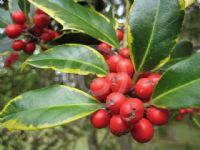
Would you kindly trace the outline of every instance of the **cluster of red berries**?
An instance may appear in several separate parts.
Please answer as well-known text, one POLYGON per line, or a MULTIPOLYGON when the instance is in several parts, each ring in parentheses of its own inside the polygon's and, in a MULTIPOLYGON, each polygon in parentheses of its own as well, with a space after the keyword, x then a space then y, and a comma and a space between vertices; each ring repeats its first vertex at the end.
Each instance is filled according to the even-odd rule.
POLYGON ((199 116, 200 116, 200 108, 181 108, 183 109, 179 109, 178 114, 176 116, 176 120, 179 121, 183 120, 185 116, 189 115, 190 118, 192 118, 192 115, 195 114, 199 116))
POLYGON ((6 29, 5 30, 7 36, 12 39, 15 39, 12 44, 12 47, 15 52, 15 53, 11 53, 5 61, 5 67, 11 67, 13 63, 17 60, 15 56, 14 58, 13 55, 18 55, 17 52, 21 51, 22 49, 25 53, 29 54, 33 54, 36 48, 36 44, 38 44, 42 45, 43 43, 47 43, 51 41, 59 36, 59 33, 50 28, 51 19, 46 13, 39 9, 37 9, 33 18, 33 24, 29 23, 27 20, 27 16, 21 11, 17 11, 12 13, 12 19, 14 23, 12 24, 7 25, 6 29))
MULTIPOLYGON (((144 102, 147 102, 150 98, 153 92, 154 88, 158 82, 160 78, 160 74, 146 73, 142 75, 133 87, 132 83, 131 79, 135 72, 134 67, 129 57, 129 48, 124 48, 119 51, 119 53, 113 53, 110 46, 106 43, 102 43, 98 46, 98 50, 104 55, 110 70, 110 73, 106 77, 98 78, 93 80, 90 86, 90 90, 94 97, 96 97, 101 103, 105 103, 105 109, 98 110, 91 115, 91 121, 92 125, 96 128, 104 128, 109 125, 110 132, 117 136, 120 136, 130 132, 135 140, 142 143, 147 142, 152 139, 154 132, 153 125, 163 125, 167 123, 169 118, 169 111, 166 109, 162 109, 151 106, 144 108, 144 102), (136 94, 130 94, 134 92, 136 94)), ((120 42, 123 38, 123 31, 117 29, 117 35, 120 42)))

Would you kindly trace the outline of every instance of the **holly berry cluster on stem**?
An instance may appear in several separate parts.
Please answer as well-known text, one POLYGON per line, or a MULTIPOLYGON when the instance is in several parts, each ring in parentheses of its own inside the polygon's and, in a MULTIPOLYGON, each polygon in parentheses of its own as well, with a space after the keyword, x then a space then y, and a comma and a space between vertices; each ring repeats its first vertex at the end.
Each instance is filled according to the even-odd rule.
MULTIPOLYGON (((160 78, 160 74, 149 73, 145 73, 139 77, 135 85, 132 84, 132 78, 135 72, 134 65, 130 59, 130 54, 128 48, 124 48, 116 52, 112 51, 112 47, 105 43, 98 44, 98 51, 103 54, 106 60, 110 70, 110 73, 105 77, 97 78, 93 80, 90 86, 90 91, 100 102, 105 104, 105 108, 100 109, 93 113, 90 119, 91 123, 94 127, 99 129, 104 128, 108 126, 111 133, 117 136, 120 136, 131 132, 133 138, 137 141, 143 143, 147 142, 151 140, 154 134, 154 126, 158 126, 163 125, 167 123, 169 118, 169 110, 157 108, 153 106, 149 106, 145 107, 143 103, 149 102, 151 96, 160 78)), ((123 40, 123 30, 117 30, 117 36, 119 41, 123 40)))
POLYGON ((25 53, 29 54, 33 54, 36 48, 36 44, 40 45, 41 49, 45 51, 45 47, 43 47, 43 45, 48 43, 59 36, 59 33, 55 31, 51 28, 51 22, 52 20, 46 13, 39 9, 36 9, 35 14, 32 20, 33 24, 28 21, 28 17, 21 11, 17 11, 12 13, 12 16, 13 24, 8 24, 5 30, 6 36, 12 39, 13 39, 12 46, 13 51, 6 59, 4 63, 4 66, 8 68, 12 67, 12 63, 13 64, 18 60, 19 56, 19 52, 23 50, 25 53))

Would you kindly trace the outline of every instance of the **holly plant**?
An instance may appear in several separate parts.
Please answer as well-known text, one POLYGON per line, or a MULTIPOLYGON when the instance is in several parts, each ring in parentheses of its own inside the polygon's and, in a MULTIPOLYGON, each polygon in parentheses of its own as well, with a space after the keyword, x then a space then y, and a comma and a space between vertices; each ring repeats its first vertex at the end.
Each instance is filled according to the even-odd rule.
POLYGON ((91 115, 90 120, 92 125, 96 128, 100 129, 108 126, 108 129, 113 135, 120 136, 130 132, 135 140, 142 143, 148 142, 153 138, 154 132, 154 127, 164 125, 174 119, 180 121, 188 114, 193 121, 200 127, 200 53, 193 51, 191 42, 179 40, 179 36, 183 22, 186 5, 189 1, 179 0, 138 0, 126 2, 127 8, 126 12, 127 21, 123 24, 118 23, 113 15, 108 15, 111 13, 101 13, 95 9, 92 5, 86 6, 81 5, 78 1, 68 0, 20 0, 15 3, 12 1, 8 1, 8 10, 1 8, 1 28, 5 28, 5 34, 11 42, 13 50, 5 60, 4 66, 10 69, 23 53, 26 53, 26 59, 21 66, 22 70, 29 66, 44 69, 50 69, 64 73, 68 73, 87 76, 91 78, 91 75, 95 76, 87 90, 83 90, 65 85, 54 85, 26 92, 12 99, 3 109, 0 114, 0 125, 11 130, 37 130, 56 126, 66 124, 84 117, 91 115), (66 36, 66 40, 58 44, 56 41, 66 36), (91 43, 87 41, 81 41, 82 36, 88 38, 91 43), (76 42, 70 42, 71 38, 76 39, 76 42))

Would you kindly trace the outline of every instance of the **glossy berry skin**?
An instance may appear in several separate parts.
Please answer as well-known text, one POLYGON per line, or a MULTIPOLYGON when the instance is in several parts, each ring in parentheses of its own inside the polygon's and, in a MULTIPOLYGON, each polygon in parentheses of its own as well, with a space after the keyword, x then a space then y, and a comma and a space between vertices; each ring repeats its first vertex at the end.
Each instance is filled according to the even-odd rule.
POLYGON ((116 32, 118 40, 121 41, 123 40, 124 35, 123 31, 118 29, 116 32))
POLYGON ((105 78, 107 82, 109 82, 111 85, 114 81, 114 79, 117 74, 118 73, 109 73, 105 78))
POLYGON ((149 141, 153 138, 154 133, 154 129, 152 124, 151 123, 151 122, 144 118, 142 118, 137 124, 133 125, 131 132, 133 139, 134 139, 138 142, 143 143, 145 143, 149 141))
POLYGON ((109 128, 112 134, 117 135, 115 136, 120 136, 125 134, 129 132, 130 128, 121 118, 120 115, 116 115, 112 116, 112 117, 110 121, 109 128))
POLYGON ((30 42, 26 44, 24 50, 25 53, 29 54, 33 54, 33 53, 35 49, 35 43, 30 42))
POLYGON ((54 35, 47 33, 42 33, 41 37, 40 38, 46 43, 47 43, 53 40, 54 39, 54 35))
POLYGON ((13 50, 18 51, 22 50, 23 48, 24 50, 25 44, 22 40, 15 40, 12 44, 12 46, 13 50))
POLYGON ((116 70, 119 74, 119 72, 124 72, 128 74, 130 75, 128 76, 132 76, 134 72, 135 72, 134 67, 132 63, 129 59, 122 59, 117 63, 116 70))
POLYGON ((127 93, 130 89, 132 85, 132 81, 129 75, 126 73, 120 72, 122 73, 117 73, 116 75, 112 80, 111 88, 113 92, 127 93))
POLYGON ((165 109, 160 109, 155 107, 151 107, 147 109, 146 116, 147 118, 152 124, 157 125, 164 125, 168 122, 169 118, 169 110, 165 109))
POLYGON ((122 94, 117 92, 112 92, 114 93, 109 94, 106 99, 106 107, 110 112, 112 114, 118 114, 120 112, 120 108, 122 104, 126 101, 126 97, 122 94))
POLYGON ((135 86, 135 92, 137 96, 143 99, 149 99, 151 96, 153 92, 154 88, 153 84, 151 80, 147 78, 142 78, 138 80, 135 86))
POLYGON ((43 14, 36 14, 33 19, 33 21, 35 25, 36 26, 42 28, 46 27, 50 24, 50 20, 48 16, 43 14))
POLYGON ((98 50, 99 51, 105 53, 109 53, 111 50, 111 46, 106 43, 100 43, 97 48, 98 50))
POLYGON ((92 124, 94 127, 99 129, 104 128, 109 124, 110 119, 109 115, 107 111, 103 109, 99 109, 101 110, 98 110, 91 115, 90 120, 92 124))
POLYGON ((17 38, 19 35, 20 37, 20 35, 22 32, 22 27, 20 25, 16 24, 9 24, 6 28, 5 30, 6 34, 9 38, 17 38))
POLYGON ((106 98, 110 93, 111 91, 109 82, 108 82, 103 78, 97 78, 95 79, 94 79, 90 85, 90 90, 94 97, 95 96, 99 101, 104 102, 105 102, 106 98))
POLYGON ((130 98, 128 99, 121 105, 120 110, 120 115, 121 117, 125 122, 129 124, 133 124, 137 122, 141 119, 143 118, 144 112, 144 107, 143 103, 140 99, 134 98, 130 98))
POLYGON ((180 115, 184 115, 187 114, 187 110, 185 109, 179 109, 179 113, 180 115))
POLYGON ((17 11, 13 13, 12 12, 12 17, 13 21, 17 24, 23 25, 26 21, 26 17, 24 13, 21 11, 17 11))
POLYGON ((111 72, 116 72, 116 66, 118 62, 122 59, 124 59, 119 55, 114 55, 110 57, 107 61, 107 63, 111 72))
POLYGON ((119 51, 120 56, 125 57, 123 58, 128 58, 130 55, 129 49, 128 48, 124 48, 119 51))
POLYGON ((158 82, 159 81, 161 76, 159 75, 161 74, 151 74, 147 77, 153 82, 154 86, 156 86, 158 82))

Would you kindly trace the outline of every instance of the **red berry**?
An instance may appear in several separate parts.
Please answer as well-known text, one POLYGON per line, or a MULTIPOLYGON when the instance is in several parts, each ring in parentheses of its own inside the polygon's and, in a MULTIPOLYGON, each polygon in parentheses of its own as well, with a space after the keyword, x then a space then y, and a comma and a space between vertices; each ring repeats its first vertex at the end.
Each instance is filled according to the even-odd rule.
POLYGON ((132 81, 129 75, 126 73, 120 72, 122 73, 117 73, 115 77, 112 79, 112 83, 111 88, 113 92, 127 93, 130 89, 132 85, 132 81))
POLYGON ((151 74, 147 77, 155 84, 153 85, 157 85, 158 81, 159 81, 161 76, 159 75, 161 74, 151 74))
POLYGON ((95 79, 94 79, 90 85, 90 90, 93 95, 99 100, 102 102, 105 102, 106 98, 111 91, 109 82, 108 82, 103 78, 97 78, 95 79))
POLYGON ((153 73, 150 72, 145 72, 139 75, 139 79, 142 78, 148 78, 150 74, 151 75, 153 73))
POLYGON ((133 138, 137 141, 141 143, 143 143, 147 142, 151 140, 154 134, 154 130, 153 126, 147 119, 143 118, 137 123, 138 124, 133 125, 131 132, 133 138))
POLYGON ((185 109, 179 109, 179 114, 181 115, 185 115, 187 112, 187 110, 185 109))
POLYGON ((111 50, 111 46, 106 43, 100 43, 97 48, 98 50, 99 51, 105 53, 109 53, 111 50))
POLYGON ((145 99, 149 99, 151 96, 153 92, 154 88, 154 87, 151 80, 147 78, 142 78, 138 80, 135 86, 135 92, 138 97, 145 99))
POLYGON ((119 41, 122 41, 123 39, 124 34, 122 30, 117 30, 116 33, 117 33, 117 37, 119 41))
POLYGON ((188 108, 186 109, 187 113, 192 113, 193 111, 193 109, 192 108, 188 108))
POLYGON ((134 67, 132 63, 129 59, 122 59, 117 63, 116 70, 118 72, 124 72, 130 75, 131 77, 135 71, 134 68, 134 67))
POLYGON ((129 124, 131 123, 135 123, 139 121, 143 117, 144 113, 144 107, 143 103, 140 99, 134 98, 130 98, 128 99, 121 105, 120 110, 120 115, 121 117, 125 122, 129 124))
POLYGON ((109 127, 111 132, 112 133, 117 136, 120 136, 129 132, 130 129, 128 125, 121 119, 120 115, 115 115, 111 118, 109 127))
POLYGON ((147 118, 152 124, 157 125, 163 125, 167 123, 169 119, 169 110, 165 109, 155 108, 156 107, 151 107, 147 109, 146 118, 147 116, 147 118))
POLYGON ((34 26, 32 29, 32 31, 35 36, 39 36, 43 33, 43 29, 37 26, 34 26))
POLYGON ((92 114, 90 120, 92 124, 95 128, 100 128, 98 129, 105 128, 109 123, 110 119, 109 115, 107 111, 103 109, 99 109, 101 110, 98 110, 92 114))
POLYGON ((124 48, 119 51, 119 52, 122 57, 127 58, 130 56, 130 53, 128 48, 124 48))
POLYGON ((26 22, 26 18, 25 14, 21 11, 17 11, 13 13, 12 16, 13 21, 17 24, 21 24, 21 25, 25 23, 26 22))
POLYGON ((122 104, 126 101, 126 97, 122 94, 117 92, 112 92, 114 93, 109 94, 106 99, 106 106, 109 110, 111 113, 112 114, 118 114, 120 112, 120 108, 122 104))
POLYGON ((105 80, 111 84, 114 82, 115 81, 113 81, 115 77, 117 74, 115 73, 109 73, 106 77, 105 79, 107 79, 105 80))
POLYGON ((47 15, 44 11, 40 9, 36 9, 36 14, 42 14, 47 15))
POLYGON ((20 25, 16 24, 11 24, 7 26, 5 31, 6 31, 7 36, 10 38, 18 38, 16 37, 20 36, 21 32, 22 34, 22 29, 20 25))
POLYGON ((32 54, 34 52, 35 48, 35 43, 29 42, 31 43, 27 43, 25 46, 24 51, 25 52, 29 54, 32 54))
POLYGON ((38 14, 36 15, 35 15, 33 19, 35 26, 42 28, 47 27, 49 25, 50 21, 49 17, 46 15, 42 14, 38 14))
POLYGON ((117 63, 123 58, 119 55, 114 55, 110 57, 107 61, 107 63, 111 72, 116 72, 116 67, 117 63))
POLYGON ((179 121, 183 120, 183 116, 181 115, 177 115, 176 118, 177 121, 179 121))
POLYGON ((53 40, 54 39, 54 35, 50 34, 46 32, 44 34, 43 32, 40 38, 46 43, 47 43, 53 40))
POLYGON ((25 47, 25 43, 21 40, 15 40, 12 44, 12 48, 16 51, 20 51, 21 50, 25 47))
POLYGON ((4 67, 9 68, 11 68, 13 63, 15 63, 19 57, 18 53, 13 53, 15 52, 11 53, 10 54, 7 58, 6 58, 4 63, 4 67))

